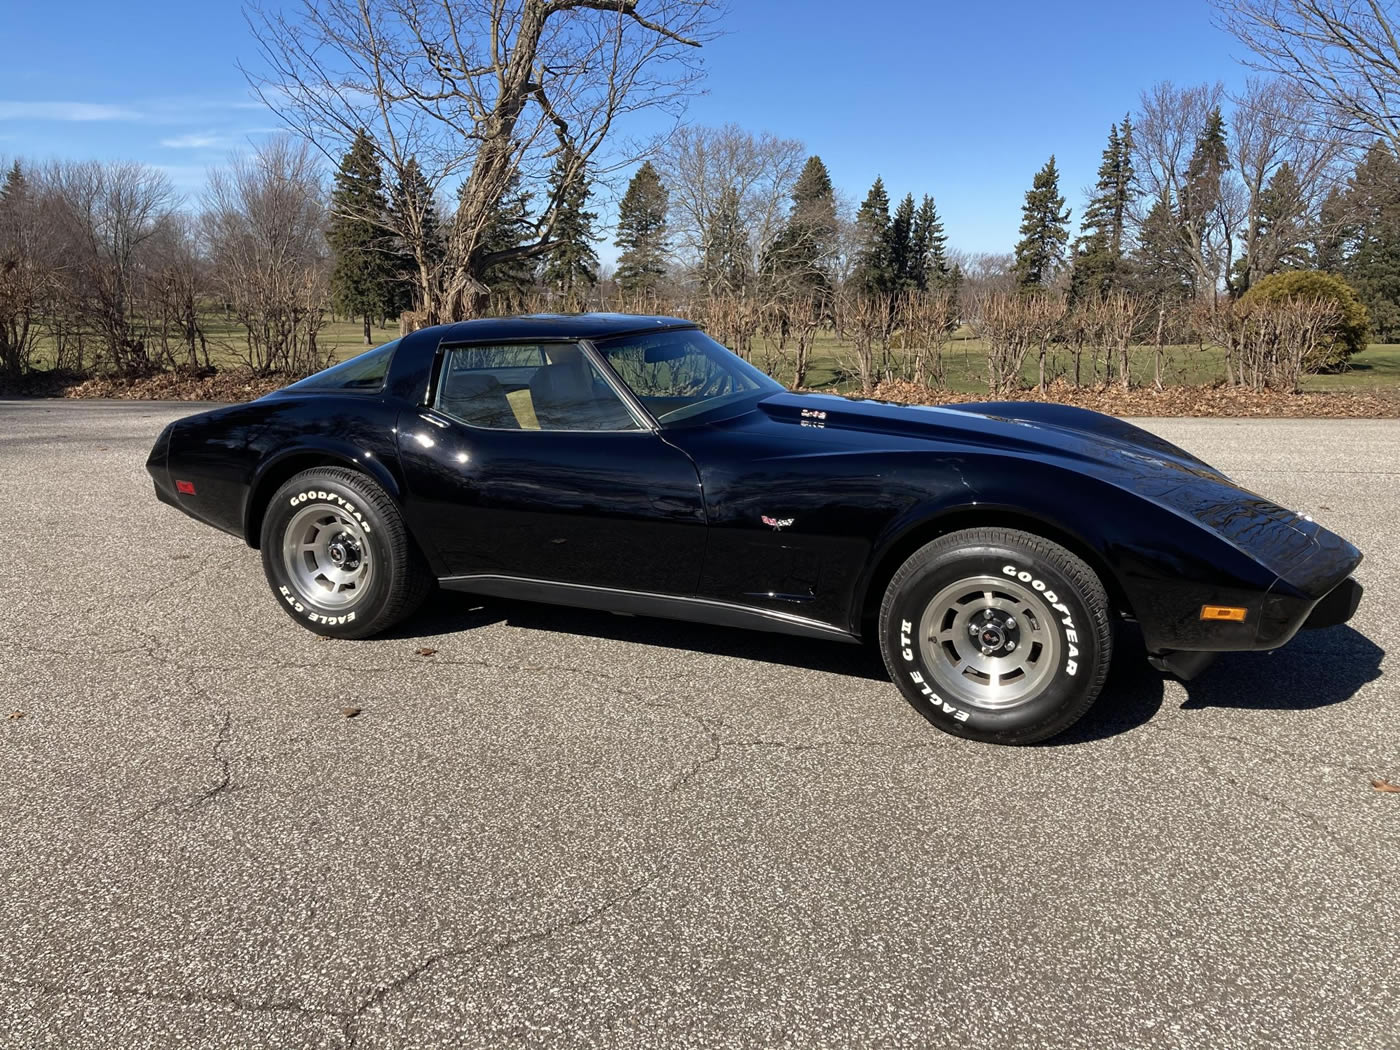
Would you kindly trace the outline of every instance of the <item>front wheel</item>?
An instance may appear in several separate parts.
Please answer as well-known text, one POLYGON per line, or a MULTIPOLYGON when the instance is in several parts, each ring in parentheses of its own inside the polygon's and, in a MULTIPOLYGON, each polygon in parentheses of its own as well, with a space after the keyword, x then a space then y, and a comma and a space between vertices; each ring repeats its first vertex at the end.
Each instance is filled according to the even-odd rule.
POLYGON ((392 499, 371 478, 351 470, 326 467, 305 471, 294 476, 274 494, 264 516, 260 540, 264 572, 281 606, 297 623, 317 633, 340 638, 364 638, 381 632, 414 612, 432 586, 432 579, 392 499))
POLYGON ((1029 533, 999 528, 977 528, 944 535, 915 552, 894 575, 884 596, 879 621, 881 648, 888 670, 907 699, 937 727, 958 736, 994 743, 1029 744, 1065 731, 1090 708, 1102 687, 1111 658, 1112 632, 1109 603, 1102 583, 1087 564, 1065 548, 1029 533))

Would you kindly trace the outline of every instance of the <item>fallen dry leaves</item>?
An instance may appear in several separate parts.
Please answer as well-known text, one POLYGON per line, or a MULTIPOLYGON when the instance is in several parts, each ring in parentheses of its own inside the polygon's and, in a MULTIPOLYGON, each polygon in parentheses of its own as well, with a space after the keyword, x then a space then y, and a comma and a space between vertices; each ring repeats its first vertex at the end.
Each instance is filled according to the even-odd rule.
POLYGON ((65 385, 53 392, 65 398, 86 398, 193 401, 238 402, 253 400, 293 382, 298 377, 286 375, 261 376, 247 369, 163 372, 136 379, 98 377, 65 385))
MULTIPOLYGON (((1046 401, 1070 405, 1117 416, 1285 417, 1322 418, 1400 418, 1400 397, 1390 393, 1365 392, 1291 393, 1257 391, 1221 385, 1168 387, 1161 391, 1137 386, 1126 391, 1116 387, 1077 388, 1062 380, 1049 384, 1043 396, 1036 390, 1016 391, 995 400, 1046 401)), ((876 399, 905 404, 949 404, 994 400, 986 393, 966 393, 936 390, 903 380, 882 381, 872 394, 876 399)))
POLYGON ((342 713, 345 718, 350 719, 354 718, 361 714, 362 710, 360 707, 351 706, 342 708, 342 713))
POLYGON ((438 651, 437 649, 424 647, 415 650, 415 655, 426 657, 434 656, 438 651))
POLYGON ((1379 792, 1396 793, 1400 793, 1400 784, 1396 784, 1386 779, 1371 780, 1372 787, 1379 792))
POLYGON ((15 720, 25 718, 25 712, 16 710, 11 712, 7 715, 9 720, 15 720))

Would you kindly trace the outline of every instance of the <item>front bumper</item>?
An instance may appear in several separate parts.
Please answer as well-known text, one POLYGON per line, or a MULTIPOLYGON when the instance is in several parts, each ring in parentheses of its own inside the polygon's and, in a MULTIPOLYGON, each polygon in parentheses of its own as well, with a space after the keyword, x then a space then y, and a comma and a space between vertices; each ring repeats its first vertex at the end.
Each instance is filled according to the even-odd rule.
POLYGON ((1354 578, 1348 577, 1334 588, 1317 603, 1302 624, 1302 629, 1315 629, 1335 626, 1348 622, 1356 612, 1363 594, 1363 587, 1354 578))

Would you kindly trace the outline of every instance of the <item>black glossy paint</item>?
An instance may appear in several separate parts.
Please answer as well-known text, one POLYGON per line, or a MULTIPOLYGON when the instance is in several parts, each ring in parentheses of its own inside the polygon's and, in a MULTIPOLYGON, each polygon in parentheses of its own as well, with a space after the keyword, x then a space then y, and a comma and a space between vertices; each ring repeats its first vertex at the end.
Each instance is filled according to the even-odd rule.
POLYGON ((370 393, 285 392, 181 420, 160 436, 148 464, 160 498, 257 546, 265 499, 289 475, 319 462, 368 471, 395 497, 435 573, 458 586, 593 606, 860 637, 890 575, 908 553, 941 532, 986 522, 1025 528, 1065 543, 1092 563, 1124 613, 1138 619, 1151 652, 1273 648, 1291 638, 1319 602, 1347 579, 1361 558, 1357 549, 1314 523, 1251 493, 1180 449, 1120 420, 1065 406, 1022 402, 925 408, 810 394, 777 393, 673 426, 615 433, 481 430, 426 408, 441 344, 603 338, 629 332, 688 325, 676 319, 588 315, 475 321, 420 331, 401 340, 383 390, 370 393), (1245 624, 1201 622, 1203 604, 1242 605, 1250 610, 1245 624), (178 494, 176 480, 192 482, 196 495, 178 494))

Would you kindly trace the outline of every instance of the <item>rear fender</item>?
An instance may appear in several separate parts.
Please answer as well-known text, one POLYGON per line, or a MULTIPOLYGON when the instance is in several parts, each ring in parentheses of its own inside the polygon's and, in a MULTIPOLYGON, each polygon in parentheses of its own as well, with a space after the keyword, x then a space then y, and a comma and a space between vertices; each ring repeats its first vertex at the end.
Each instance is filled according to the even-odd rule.
POLYGON ((263 516, 268 502, 277 488, 301 471, 320 466, 335 466, 356 470, 371 477, 398 503, 402 504, 402 483, 397 474, 398 465, 395 459, 387 463, 383 457, 344 441, 324 436, 315 436, 304 439, 293 447, 281 449, 260 464, 251 482, 243 516, 245 541, 253 548, 259 547, 263 516))

